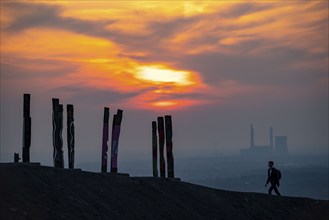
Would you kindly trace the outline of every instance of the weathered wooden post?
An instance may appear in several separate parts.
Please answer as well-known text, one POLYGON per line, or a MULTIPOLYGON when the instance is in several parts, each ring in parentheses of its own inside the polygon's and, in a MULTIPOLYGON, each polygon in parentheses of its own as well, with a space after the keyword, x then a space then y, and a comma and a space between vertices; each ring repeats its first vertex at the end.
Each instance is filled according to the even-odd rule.
POLYGON ((166 141, 167 163, 167 167, 168 177, 170 178, 174 178, 174 161, 172 149, 173 148, 172 135, 172 119, 171 115, 166 115, 165 118, 165 127, 166 141))
POLYGON ((158 117, 157 119, 158 125, 159 143, 160 162, 160 177, 165 177, 165 166, 164 149, 164 143, 165 139, 164 126, 164 118, 162 117, 158 117))
POLYGON ((64 162, 63 145, 63 140, 62 136, 63 126, 63 106, 61 103, 59 106, 59 131, 58 135, 59 145, 59 152, 60 166, 58 167, 63 168, 64 168, 64 162))
POLYGON ((117 165, 118 149, 119 138, 121 129, 122 115, 123 111, 119 109, 118 109, 117 113, 113 118, 112 132, 111 151, 111 172, 116 173, 117 173, 118 167, 117 165))
POLYGON ((56 167, 56 161, 58 157, 58 152, 57 154, 58 148, 58 142, 57 138, 58 128, 58 119, 59 103, 59 99, 52 98, 52 103, 53 111, 52 116, 53 134, 53 159, 54 167, 56 167))
POLYGON ((103 126, 103 131, 102 148, 102 159, 101 168, 101 172, 106 173, 107 171, 107 156, 108 146, 107 141, 108 143, 109 129, 109 108, 105 107, 104 108, 103 126))
POLYGON ((52 99, 53 109, 53 115, 52 119, 53 125, 53 146, 54 150, 53 155, 54 167, 63 168, 64 168, 63 149, 62 131, 63 127, 63 105, 59 105, 59 99, 54 98, 52 99))
POLYGON ((74 110, 73 105, 69 104, 67 106, 67 136, 68 154, 69 168, 72 169, 74 169, 74 156, 75 150, 74 152, 75 144, 75 135, 74 116, 74 110))
POLYGON ((31 126, 30 107, 30 94, 24 94, 23 99, 23 141, 22 145, 23 154, 22 159, 23 157, 23 162, 30 162, 30 155, 31 137, 31 126))
POLYGON ((152 121, 152 151, 153 167, 153 177, 158 177, 157 160, 157 126, 156 121, 152 121))

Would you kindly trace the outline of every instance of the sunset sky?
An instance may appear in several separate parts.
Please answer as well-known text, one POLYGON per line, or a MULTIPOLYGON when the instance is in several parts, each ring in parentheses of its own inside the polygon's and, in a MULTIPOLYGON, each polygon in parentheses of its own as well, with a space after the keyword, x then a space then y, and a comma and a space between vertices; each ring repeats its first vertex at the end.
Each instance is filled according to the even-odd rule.
POLYGON ((275 135, 287 135, 290 153, 328 153, 328 1, 115 1, 6 1, 1 2, 1 161, 12 160, 13 152, 21 152, 22 108, 23 93, 31 93, 32 135, 31 159, 40 160, 46 155, 51 158, 52 147, 51 136, 51 98, 56 97, 64 104, 74 104, 76 117, 77 155, 85 159, 96 160, 100 158, 103 107, 109 106, 111 116, 119 108, 124 109, 123 127, 119 147, 119 158, 141 157, 149 159, 151 139, 151 121, 159 115, 169 114, 173 115, 174 137, 174 152, 179 156, 217 155, 239 153, 240 148, 249 147, 249 124, 254 123, 256 144, 268 144, 267 128, 273 126, 275 135))

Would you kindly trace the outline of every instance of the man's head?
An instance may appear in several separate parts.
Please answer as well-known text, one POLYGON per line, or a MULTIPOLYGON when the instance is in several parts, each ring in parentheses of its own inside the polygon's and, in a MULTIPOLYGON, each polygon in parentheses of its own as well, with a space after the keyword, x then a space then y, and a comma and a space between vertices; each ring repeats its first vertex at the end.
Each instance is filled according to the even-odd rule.
POLYGON ((268 164, 269 167, 272 168, 274 164, 274 162, 273 161, 269 161, 268 164))

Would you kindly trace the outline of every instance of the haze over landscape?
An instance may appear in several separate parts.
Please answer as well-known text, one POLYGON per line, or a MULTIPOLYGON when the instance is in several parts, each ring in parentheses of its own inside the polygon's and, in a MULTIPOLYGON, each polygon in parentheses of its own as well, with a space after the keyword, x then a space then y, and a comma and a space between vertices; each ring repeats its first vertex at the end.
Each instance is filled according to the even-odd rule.
MULTIPOLYGON (((151 123, 158 116, 173 115, 173 150, 178 174, 197 183, 215 187, 209 182, 209 178, 219 176, 219 167, 227 167, 227 172, 220 177, 227 177, 238 170, 231 168, 246 163, 239 157, 241 148, 248 148, 250 143, 249 126, 253 123, 255 131, 255 144, 268 145, 268 127, 273 126, 274 135, 288 136, 288 153, 293 156, 299 155, 303 158, 278 159, 278 166, 301 165, 313 168, 307 172, 311 173, 320 167, 321 193, 308 194, 311 197, 325 199, 328 194, 328 112, 328 1, 253 1, 247 2, 231 1, 110 1, 6 1, 1 1, 1 51, 0 162, 12 162, 14 152, 22 152, 23 93, 30 93, 32 126, 31 161, 38 161, 45 165, 52 165, 52 98, 59 98, 61 103, 74 105, 76 140, 75 156, 77 165, 93 171, 99 171, 101 155, 103 108, 109 106, 111 118, 118 108, 123 109, 123 115, 119 149, 119 169, 134 175, 151 175, 151 123), (214 158, 233 157, 225 163, 207 159, 214 158), (193 175, 186 175, 191 168, 195 167, 193 175), (207 163, 189 158, 204 158, 207 163), (137 169, 136 163, 140 163, 141 170, 137 169), (204 169, 214 172, 205 174, 204 169)), ((250 172, 265 172, 268 158, 264 157, 259 162, 250 164, 250 172)), ((66 136, 63 132, 65 167, 67 163, 66 136)))

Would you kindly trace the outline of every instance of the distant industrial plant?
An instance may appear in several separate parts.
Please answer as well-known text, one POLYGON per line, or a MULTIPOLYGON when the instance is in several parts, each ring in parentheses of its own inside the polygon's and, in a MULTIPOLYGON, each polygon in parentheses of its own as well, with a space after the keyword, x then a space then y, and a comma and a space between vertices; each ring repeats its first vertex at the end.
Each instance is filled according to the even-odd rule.
POLYGON ((252 156, 263 155, 274 155, 272 154, 279 155, 287 155, 288 153, 287 136, 275 136, 275 144, 274 146, 273 139, 273 129, 271 126, 269 129, 269 145, 255 145, 254 136, 254 129, 252 123, 250 126, 250 144, 249 148, 241 149, 241 154, 244 155, 252 156))

